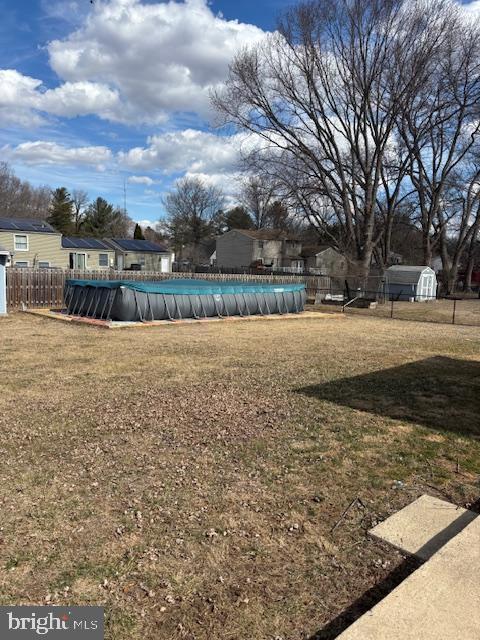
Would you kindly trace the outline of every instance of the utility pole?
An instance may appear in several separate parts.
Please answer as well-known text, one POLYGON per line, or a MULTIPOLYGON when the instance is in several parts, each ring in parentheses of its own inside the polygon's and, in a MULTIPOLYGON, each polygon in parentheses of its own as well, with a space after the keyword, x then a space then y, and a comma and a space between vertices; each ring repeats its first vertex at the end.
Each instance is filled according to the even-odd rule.
POLYGON ((123 187, 124 205, 124 213, 126 216, 127 211, 126 206, 126 180, 124 177, 123 183, 123 187))

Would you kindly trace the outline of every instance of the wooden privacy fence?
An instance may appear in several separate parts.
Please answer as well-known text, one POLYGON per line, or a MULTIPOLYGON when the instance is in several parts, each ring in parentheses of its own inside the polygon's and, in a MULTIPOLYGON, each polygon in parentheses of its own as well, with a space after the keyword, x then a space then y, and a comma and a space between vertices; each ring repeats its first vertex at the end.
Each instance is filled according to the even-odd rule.
POLYGON ((12 267, 7 269, 7 304, 9 309, 18 309, 24 306, 31 308, 61 308, 63 303, 65 279, 127 280, 140 280, 157 281, 178 278, 197 278, 220 281, 231 281, 281 283, 306 283, 307 296, 314 296, 318 289, 330 289, 332 280, 327 276, 302 276, 288 275, 282 276, 239 274, 222 274, 166 273, 135 271, 115 271, 107 270, 90 271, 50 269, 16 268, 12 267))

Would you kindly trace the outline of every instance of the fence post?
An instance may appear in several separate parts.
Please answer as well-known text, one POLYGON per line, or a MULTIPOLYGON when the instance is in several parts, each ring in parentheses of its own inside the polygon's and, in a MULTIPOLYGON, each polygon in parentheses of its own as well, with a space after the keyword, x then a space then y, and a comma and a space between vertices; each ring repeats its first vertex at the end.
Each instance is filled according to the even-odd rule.
POLYGON ((456 302, 457 302, 456 298, 454 298, 453 303, 453 309, 452 324, 455 325, 456 315, 456 302))
POLYGON ((393 319, 394 313, 394 300, 392 296, 391 303, 391 309, 390 318, 393 319))

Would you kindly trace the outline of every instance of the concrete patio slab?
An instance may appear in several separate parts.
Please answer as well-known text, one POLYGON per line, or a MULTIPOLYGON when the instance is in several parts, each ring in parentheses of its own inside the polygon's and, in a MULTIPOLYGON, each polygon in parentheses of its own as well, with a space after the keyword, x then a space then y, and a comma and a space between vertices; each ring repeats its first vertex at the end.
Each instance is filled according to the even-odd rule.
POLYGON ((476 518, 440 549, 423 565, 413 573, 385 598, 338 637, 343 640, 480 640, 480 518, 476 518))
POLYGON ((418 499, 373 528, 369 533, 374 537, 387 542, 404 552, 415 556, 424 561, 428 559, 476 518, 477 514, 450 503, 428 495, 423 495, 418 499))

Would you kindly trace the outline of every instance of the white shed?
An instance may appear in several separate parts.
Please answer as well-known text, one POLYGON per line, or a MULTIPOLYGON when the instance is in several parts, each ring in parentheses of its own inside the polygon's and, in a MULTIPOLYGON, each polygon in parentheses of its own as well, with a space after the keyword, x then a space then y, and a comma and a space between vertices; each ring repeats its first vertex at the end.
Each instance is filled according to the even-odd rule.
POLYGON ((7 306, 6 283, 6 269, 7 263, 10 257, 10 252, 0 246, 0 316, 7 314, 7 306))
POLYGON ((426 301, 435 299, 437 290, 437 281, 435 273, 429 266, 416 266, 394 265, 385 270, 385 293, 389 299, 398 300, 426 301))

